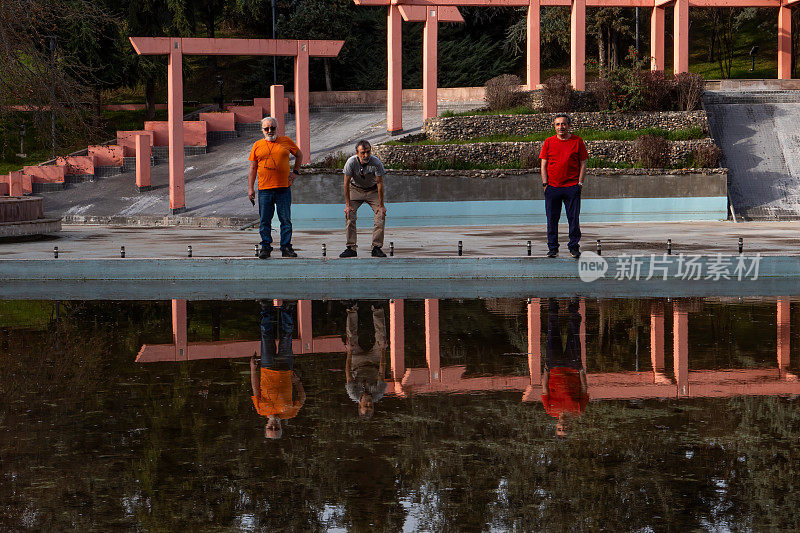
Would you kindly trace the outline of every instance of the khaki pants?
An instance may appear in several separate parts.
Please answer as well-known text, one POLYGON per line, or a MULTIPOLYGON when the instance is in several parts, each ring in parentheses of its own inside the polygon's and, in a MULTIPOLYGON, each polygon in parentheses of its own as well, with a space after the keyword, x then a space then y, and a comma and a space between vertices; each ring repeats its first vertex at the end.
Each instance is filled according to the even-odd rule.
POLYGON ((379 213, 379 201, 377 189, 373 190, 365 190, 350 185, 350 202, 353 210, 351 214, 346 220, 346 237, 347 241, 346 246, 357 249, 357 232, 356 227, 357 211, 362 204, 366 203, 371 207, 374 212, 374 224, 372 236, 372 247, 383 247, 384 236, 385 216, 379 213))

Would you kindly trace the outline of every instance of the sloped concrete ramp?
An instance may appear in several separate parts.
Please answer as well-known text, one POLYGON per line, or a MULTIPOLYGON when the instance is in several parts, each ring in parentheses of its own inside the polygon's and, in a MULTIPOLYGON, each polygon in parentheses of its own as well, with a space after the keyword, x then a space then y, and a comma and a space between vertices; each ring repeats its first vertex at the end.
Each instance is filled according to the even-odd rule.
POLYGON ((728 183, 729 199, 738 220, 800 220, 800 106, 800 91, 782 91, 738 92, 715 91, 706 93, 704 103, 708 115, 711 133, 724 152, 723 165, 729 168, 728 183))

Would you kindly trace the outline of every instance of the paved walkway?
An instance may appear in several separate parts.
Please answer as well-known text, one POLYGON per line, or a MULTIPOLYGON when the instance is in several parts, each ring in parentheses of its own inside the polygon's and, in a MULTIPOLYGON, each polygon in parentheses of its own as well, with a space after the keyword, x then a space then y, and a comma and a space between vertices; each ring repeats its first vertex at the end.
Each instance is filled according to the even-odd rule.
MULTIPOLYGON (((31 241, 0 242, 0 259, 41 259, 53 257, 53 246, 58 246, 60 259, 118 258, 120 246, 126 246, 126 257, 147 258, 163 258, 186 257, 187 244, 193 246, 193 257, 246 257, 254 255, 254 245, 260 240, 256 230, 169 227, 163 228, 121 228, 101 226, 66 226, 58 236, 31 241)), ((596 240, 600 238, 603 255, 664 253, 668 237, 672 240, 673 253, 709 254, 737 252, 737 242, 740 235, 744 240, 744 253, 760 253, 766 255, 800 255, 800 228, 796 222, 756 222, 735 224, 731 222, 603 224, 583 224, 583 250, 595 250, 596 240)), ((389 253, 389 241, 395 242, 395 252, 398 257, 441 257, 457 255, 457 241, 462 240, 464 256, 518 256, 526 254, 526 242, 531 239, 533 256, 542 256, 547 252, 545 227, 511 226, 499 227, 398 228, 387 231, 385 251, 389 253)), ((345 238, 343 230, 295 231, 293 241, 295 248, 302 257, 320 257, 323 242, 327 245, 328 257, 336 257, 344 249, 345 238)), ((359 233, 359 260, 369 260, 370 225, 365 222, 359 233)), ((568 257, 566 242, 562 242, 562 257, 568 257)), ((561 228, 562 239, 566 237, 567 228, 565 224, 561 228)))

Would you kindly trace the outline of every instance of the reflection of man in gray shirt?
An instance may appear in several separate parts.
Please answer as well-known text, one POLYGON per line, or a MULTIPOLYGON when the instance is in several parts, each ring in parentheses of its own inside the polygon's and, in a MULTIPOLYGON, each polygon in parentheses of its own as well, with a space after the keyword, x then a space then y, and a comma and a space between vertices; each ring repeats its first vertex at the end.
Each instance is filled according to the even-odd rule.
POLYGON ((380 160, 371 154, 371 146, 368 140, 360 140, 356 146, 356 155, 350 157, 344 167, 344 187, 347 247, 340 255, 340 258, 357 257, 357 237, 356 222, 358 209, 364 202, 368 203, 374 212, 374 225, 372 237, 372 249, 371 256, 376 257, 387 257, 382 250, 384 238, 384 230, 386 210, 384 203, 383 177, 386 172, 380 160))
POLYGON ((374 412, 374 403, 380 400, 384 395, 387 385, 383 378, 385 371, 385 359, 384 355, 387 345, 384 308, 372 306, 372 315, 375 338, 372 348, 367 351, 363 350, 359 344, 358 323, 358 306, 355 304, 347 309, 346 332, 346 347, 347 355, 345 372, 347 382, 345 387, 349 397, 359 404, 359 414, 364 417, 371 417, 374 412))

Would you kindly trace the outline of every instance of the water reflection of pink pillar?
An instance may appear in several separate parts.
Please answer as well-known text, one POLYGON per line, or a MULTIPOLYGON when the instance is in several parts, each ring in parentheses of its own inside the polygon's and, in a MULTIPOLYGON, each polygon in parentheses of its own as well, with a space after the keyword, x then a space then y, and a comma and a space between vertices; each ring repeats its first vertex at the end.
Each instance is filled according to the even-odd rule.
POLYGON ((436 117, 438 112, 437 108, 438 70, 438 47, 437 43, 438 39, 438 7, 429 5, 426 9, 426 16, 423 35, 423 120, 429 118, 436 117))
POLYGON ((586 48, 585 37, 586 7, 586 0, 572 0, 571 17, 571 45, 570 62, 572 86, 576 90, 581 91, 585 90, 585 54, 586 48))
POLYGON ((679 301, 675 301, 673 308, 673 357, 674 373, 677 384, 678 391, 678 396, 689 396, 689 385, 688 378, 689 374, 688 355, 688 312, 684 304, 679 301))
POLYGON ((439 380, 440 376, 440 357, 439 334, 439 299, 425 299, 425 331, 426 357, 431 381, 439 380))
POLYGON ((688 72, 689 52, 689 0, 676 0, 674 5, 673 48, 673 70, 674 74, 684 73, 688 72))
POLYGON ((188 356, 188 323, 187 300, 173 299, 171 303, 172 307, 172 316, 173 336, 175 355, 175 360, 185 360, 188 356))
POLYGON ((788 369, 790 361, 790 300, 786 297, 777 299, 777 360, 780 373, 783 377, 788 369))
POLYGON ((579 304, 579 313, 581 318, 581 322, 579 332, 579 336, 581 351, 581 359, 584 370, 587 368, 587 357, 586 334, 586 309, 585 298, 581 297, 579 304))
POLYGON ((539 298, 529 298, 527 306, 527 314, 528 318, 527 322, 528 342, 528 363, 530 375, 530 381, 531 385, 537 385, 541 384, 542 371, 541 368, 541 307, 539 298))
POLYGON ((404 300, 400 299, 394 299, 389 302, 390 322, 390 363, 393 380, 397 382, 401 381, 405 373, 404 354, 404 300))
POLYGON ((270 88, 270 115, 277 120, 277 133, 281 136, 285 135, 285 114, 286 110, 284 106, 284 85, 272 85, 270 88))
POLYGON ((388 69, 387 92, 387 132, 402 132, 402 19, 398 6, 391 4, 388 8, 387 35, 387 51, 388 69))
POLYGON ((311 352, 313 344, 312 319, 312 300, 298 300, 297 309, 298 334, 302 348, 303 353, 311 352))
POLYGON ((653 381, 656 383, 671 383, 665 374, 665 318, 663 301, 656 301, 651 304, 650 321, 650 341, 651 363, 653 370, 653 381))
POLYGON ((651 70, 656 71, 663 71, 665 67, 665 49, 664 45, 665 35, 665 8, 657 6, 652 9, 651 20, 651 38, 650 42, 651 70))
POLYGON ((526 24, 527 26, 527 52, 526 56, 527 70, 527 77, 526 84, 528 90, 535 90, 541 82, 540 57, 540 0, 531 0, 528 8, 526 24))

